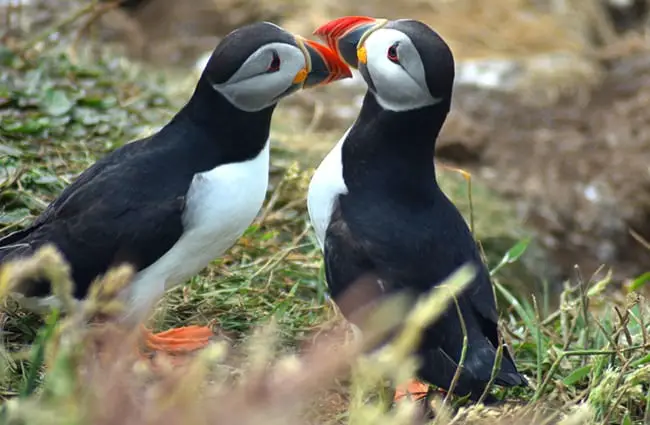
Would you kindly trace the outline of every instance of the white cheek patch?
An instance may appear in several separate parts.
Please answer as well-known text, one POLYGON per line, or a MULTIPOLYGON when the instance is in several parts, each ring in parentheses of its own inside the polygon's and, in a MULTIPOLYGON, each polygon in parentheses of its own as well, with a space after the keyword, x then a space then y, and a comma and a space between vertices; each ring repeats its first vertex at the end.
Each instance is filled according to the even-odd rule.
POLYGON ((248 112, 255 112, 268 107, 277 102, 279 96, 291 87, 294 77, 306 64, 304 55, 298 47, 283 43, 269 43, 255 51, 226 82, 219 84, 213 84, 213 88, 221 93, 231 103, 239 109, 248 112), (272 57, 273 49, 277 52, 280 59, 280 70, 273 73, 266 73, 272 57))
POLYGON ((255 112, 263 109, 271 105, 276 102, 278 96, 289 88, 291 84, 291 79, 281 75, 285 72, 281 70, 273 74, 261 74, 230 85, 223 86, 219 88, 215 87, 228 101, 239 109, 248 112, 255 112))
POLYGON ((425 70, 417 50, 408 36, 400 31, 382 28, 371 34, 364 43, 367 54, 367 69, 375 87, 377 100, 384 109, 398 112, 415 109, 436 104, 442 100, 433 97, 427 87, 425 70), (387 56, 388 50, 395 42, 399 42, 400 65, 389 60, 387 56))

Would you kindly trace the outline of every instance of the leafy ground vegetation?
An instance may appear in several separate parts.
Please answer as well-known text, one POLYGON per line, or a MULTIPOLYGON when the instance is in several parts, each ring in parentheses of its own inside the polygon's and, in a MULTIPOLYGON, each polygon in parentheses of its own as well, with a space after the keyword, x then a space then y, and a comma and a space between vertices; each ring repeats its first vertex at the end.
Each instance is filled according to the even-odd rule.
MULTIPOLYGON (((150 365, 137 357, 134 337, 108 325, 84 326, 86 318, 119 312, 113 294, 130 279, 129 269, 116 270, 105 277, 103 284, 84 305, 62 318, 56 311, 42 319, 19 309, 7 295, 14 277, 44 270, 55 277, 55 289, 64 299, 71 289, 64 266, 56 252, 46 251, 0 275, 0 294, 3 298, 2 321, 1 423, 22 424, 270 424, 409 424, 415 407, 407 402, 388 412, 381 388, 386 379, 404 380, 415 366, 408 353, 420 329, 451 300, 449 291, 439 290, 408 315, 408 329, 380 356, 364 359, 349 339, 345 325, 327 300, 321 256, 307 220, 304 197, 311 170, 299 167, 290 152, 274 150, 273 182, 263 211, 236 246, 187 285, 170 292, 153 313, 152 326, 159 329, 186 324, 212 324, 222 338, 186 365, 171 369, 164 359, 150 365)), ((499 298, 505 339, 532 387, 515 391, 492 390, 506 402, 498 407, 466 406, 461 400, 443 395, 432 401, 436 424, 551 424, 650 424, 650 372, 649 309, 639 290, 649 276, 641 276, 622 292, 613 292, 607 279, 597 281, 577 273, 559 295, 514 296, 504 273, 527 255, 528 238, 487 258, 499 298)), ((88 64, 60 51, 25 57, 4 48, 0 53, 0 232, 4 234, 27 224, 81 171, 101 155, 162 125, 180 104, 169 99, 165 80, 143 73, 118 59, 100 59, 88 64)), ((389 318, 405 316, 398 298, 368 320, 369 331, 381 332, 391 324, 389 318)), ((471 270, 461 269, 445 287, 458 292, 471 276, 471 270)), ((481 218, 480 207, 468 210, 468 223, 481 218)), ((282 123, 274 123, 274 136, 282 137, 282 123)))

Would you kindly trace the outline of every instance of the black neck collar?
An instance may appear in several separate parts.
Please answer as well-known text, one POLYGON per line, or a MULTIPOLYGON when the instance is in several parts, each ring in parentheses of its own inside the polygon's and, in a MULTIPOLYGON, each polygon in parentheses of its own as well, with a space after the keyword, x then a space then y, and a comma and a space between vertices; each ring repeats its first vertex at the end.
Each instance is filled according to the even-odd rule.
POLYGON ((343 162, 345 183, 365 185, 368 179, 410 185, 425 183, 430 185, 431 180, 435 180, 434 152, 436 140, 449 111, 450 102, 443 102, 438 104, 409 111, 395 112, 383 109, 378 103, 373 93, 367 92, 359 116, 349 133, 343 146, 343 162))
POLYGON ((404 155, 417 155, 432 159, 434 154, 437 138, 450 109, 450 104, 447 100, 434 105, 408 111, 396 112, 384 109, 377 101, 373 93, 367 91, 359 115, 348 137, 349 143, 361 150, 372 152, 400 152, 404 155))

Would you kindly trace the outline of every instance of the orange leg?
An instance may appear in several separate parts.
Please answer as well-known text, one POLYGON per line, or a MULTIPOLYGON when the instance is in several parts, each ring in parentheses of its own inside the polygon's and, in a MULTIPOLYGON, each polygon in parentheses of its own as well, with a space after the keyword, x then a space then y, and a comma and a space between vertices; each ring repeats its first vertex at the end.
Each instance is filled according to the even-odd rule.
POLYGON ((394 398, 394 403, 401 399, 407 396, 410 396, 412 400, 417 401, 427 396, 429 386, 426 384, 416 380, 410 380, 409 382, 397 386, 394 398))
POLYGON ((155 334, 142 326, 142 331, 144 335, 144 345, 148 351, 167 354, 175 358, 189 354, 207 346, 214 334, 210 328, 203 326, 192 326, 175 328, 155 334))

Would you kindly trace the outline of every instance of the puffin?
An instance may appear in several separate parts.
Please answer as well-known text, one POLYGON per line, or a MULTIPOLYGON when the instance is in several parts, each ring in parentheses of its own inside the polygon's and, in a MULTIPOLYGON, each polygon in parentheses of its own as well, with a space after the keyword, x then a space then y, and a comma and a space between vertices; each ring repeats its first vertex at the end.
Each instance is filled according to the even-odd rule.
MULTIPOLYGON (((122 295, 126 308, 118 322, 130 325, 141 325, 146 345, 151 351, 178 355, 196 350, 208 344, 212 333, 208 327, 194 326, 175 328, 159 334, 147 330, 142 324, 153 305, 169 289, 183 283, 229 249, 252 223, 262 206, 267 192, 270 163, 270 127, 273 113, 278 101, 300 90, 323 85, 352 76, 349 67, 325 45, 294 34, 271 22, 256 22, 233 30, 215 47, 188 101, 161 129, 151 136, 128 143, 101 158, 77 177, 29 226, 0 238, 0 267, 11 261, 31 255, 42 246, 52 244, 70 265, 75 300, 81 300, 88 294, 91 283, 112 268, 128 263, 135 270, 134 278, 122 295)), ((17 285, 12 296, 27 310, 42 312, 54 307, 63 308, 62 303, 52 294, 48 280, 37 278, 17 285)))
MULTIPOLYGON (((396 386, 395 402, 407 395, 415 400, 426 399, 431 384, 447 392, 460 363, 464 336, 458 311, 462 313, 468 340, 467 352, 453 393, 478 401, 490 380, 500 342, 497 306, 489 274, 472 233, 462 215, 438 185, 434 160, 436 140, 450 110, 455 71, 453 53, 440 35, 424 23, 410 19, 387 20, 361 16, 346 16, 327 22, 314 32, 351 67, 358 70, 368 88, 355 121, 317 167, 309 184, 307 197, 308 215, 324 257, 325 276, 331 298, 359 336, 359 328, 349 319, 355 312, 395 293, 409 294, 415 299, 428 292, 464 264, 473 264, 479 271, 466 290, 449 306, 441 317, 426 329, 415 352, 420 362, 416 378, 396 386), (366 283, 370 278, 375 286, 355 291, 355 302, 340 306, 344 294, 363 278, 366 283)), ((527 382, 519 372, 507 347, 503 344, 503 355, 494 383, 505 387, 526 386, 527 382)), ((486 395, 484 402, 497 401, 492 395, 486 395)))

